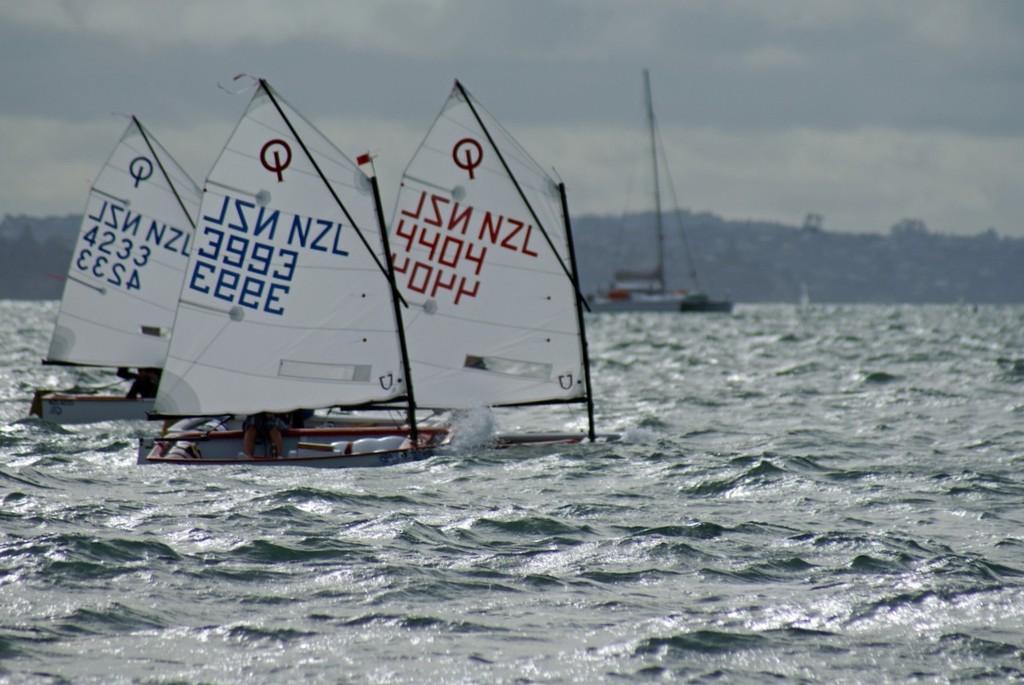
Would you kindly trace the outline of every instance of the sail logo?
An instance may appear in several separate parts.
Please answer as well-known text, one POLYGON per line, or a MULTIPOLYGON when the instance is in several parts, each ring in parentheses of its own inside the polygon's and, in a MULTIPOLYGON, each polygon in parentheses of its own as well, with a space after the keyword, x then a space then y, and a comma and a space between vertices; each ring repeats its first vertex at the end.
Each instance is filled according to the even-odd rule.
POLYGON ((460 204, 444 196, 423 191, 417 197, 415 206, 401 209, 395 237, 392 259, 395 272, 404 277, 407 290, 436 298, 441 291, 449 291, 454 305, 458 305, 464 297, 475 298, 479 294, 480 276, 490 250, 502 250, 532 258, 539 256, 531 247, 533 225, 516 218, 460 204))
POLYGON ((153 170, 153 162, 146 157, 142 156, 138 156, 132 160, 129 166, 129 173, 134 181, 134 187, 138 188, 140 181, 147 180, 152 176, 153 170))
POLYGON ((125 205, 104 199, 98 207, 93 206, 94 195, 85 219, 92 224, 80 237, 72 261, 74 268, 81 273, 106 284, 129 291, 142 289, 144 268, 150 263, 155 251, 172 253, 184 258, 189 256, 190 235, 183 230, 130 211, 125 205))
POLYGON ((473 180, 475 177, 474 169, 481 164, 483 157, 483 149, 481 145, 476 139, 466 137, 460 140, 453 146, 452 153, 453 162, 458 167, 468 172, 469 179, 473 180))
POLYGON ((264 144, 261 149, 260 156, 260 161, 264 168, 276 175, 279 183, 283 181, 283 172, 291 164, 292 154, 291 148, 286 141, 279 139, 272 139, 264 144))

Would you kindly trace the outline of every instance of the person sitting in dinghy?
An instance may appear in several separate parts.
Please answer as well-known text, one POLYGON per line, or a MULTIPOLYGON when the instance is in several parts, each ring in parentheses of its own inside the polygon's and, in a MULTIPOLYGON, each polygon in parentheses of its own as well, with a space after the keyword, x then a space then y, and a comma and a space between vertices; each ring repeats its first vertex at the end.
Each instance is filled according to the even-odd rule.
POLYGON ((268 412, 261 412, 247 416, 243 423, 243 452, 246 457, 253 457, 257 441, 270 446, 272 451, 269 456, 277 458, 283 454, 283 441, 282 432, 289 427, 289 422, 285 415, 281 415, 268 412))
POLYGON ((117 369, 116 375, 120 378, 134 381, 125 396, 131 399, 146 398, 154 398, 157 393, 161 372, 160 368, 140 368, 137 372, 133 372, 124 366, 117 369))

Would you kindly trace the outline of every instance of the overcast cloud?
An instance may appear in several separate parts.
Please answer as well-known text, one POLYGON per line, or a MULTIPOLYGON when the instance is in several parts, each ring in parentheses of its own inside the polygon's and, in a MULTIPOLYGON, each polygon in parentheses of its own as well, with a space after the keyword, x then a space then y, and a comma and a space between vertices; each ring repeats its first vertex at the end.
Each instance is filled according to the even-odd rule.
POLYGON ((457 78, 543 163, 566 180, 573 213, 613 214, 643 208, 630 179, 644 161, 641 70, 651 69, 656 110, 680 206, 736 219, 762 219, 799 224, 808 211, 823 214, 827 231, 885 232, 901 218, 922 218, 933 232, 975 234, 994 226, 1002 235, 1024 235, 1024 2, 1000 0, 315 0, 0 0, 0 214, 50 215, 81 212, 90 183, 128 123, 114 113, 135 113, 200 184, 252 94, 232 95, 217 87, 241 72, 263 77, 350 156, 373 151, 389 211, 400 175, 457 78))

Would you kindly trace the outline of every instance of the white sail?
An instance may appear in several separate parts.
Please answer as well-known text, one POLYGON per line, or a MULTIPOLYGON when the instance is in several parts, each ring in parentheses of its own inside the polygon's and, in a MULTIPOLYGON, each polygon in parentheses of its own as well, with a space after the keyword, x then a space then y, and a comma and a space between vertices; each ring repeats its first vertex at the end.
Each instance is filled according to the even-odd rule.
POLYGON ((378 212, 371 179, 262 81, 207 179, 193 253, 181 293, 171 345, 156 402, 156 412, 175 415, 236 414, 389 401, 405 394, 405 379, 378 212))
POLYGON ((463 408, 577 400, 587 395, 581 335, 566 224, 559 187, 518 144, 457 82, 440 114, 405 171, 390 229, 390 241, 398 286, 410 308, 403 312, 417 406, 436 408, 463 408))
POLYGON ((176 305, 193 240, 193 226, 202 196, 198 187, 134 116, 130 124, 93 184, 67 276, 58 317, 47 355, 47 362, 106 366, 163 367, 166 356, 176 305))

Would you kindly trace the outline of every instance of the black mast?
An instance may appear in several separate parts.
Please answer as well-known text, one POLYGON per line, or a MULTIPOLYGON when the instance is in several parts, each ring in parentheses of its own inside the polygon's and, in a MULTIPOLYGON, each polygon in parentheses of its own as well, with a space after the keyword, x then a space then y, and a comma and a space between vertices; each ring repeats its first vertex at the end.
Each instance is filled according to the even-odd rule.
POLYGON ((402 357, 403 372, 405 376, 408 421, 410 426, 410 438, 415 446, 418 441, 418 431, 415 413, 415 402, 411 369, 408 357, 408 351, 400 302, 401 298, 397 285, 386 226, 384 218, 377 177, 374 175, 370 177, 380 229, 382 244, 385 253, 392 304, 394 312, 402 357))
MULTIPOLYGON (((576 296, 576 313, 583 361, 584 377, 588 418, 588 436, 591 442, 595 442, 596 436, 594 418, 593 396, 591 388, 591 383, 588 344, 585 330, 583 308, 586 302, 579 293, 579 288, 575 286, 576 296)), ((574 284, 578 284, 578 274, 566 193, 564 183, 559 183, 558 188, 560 196, 568 246, 571 271, 574 284)))
POLYGON ((131 119, 138 128, 146 144, 154 158, 175 197, 189 221, 190 224, 194 230, 197 224, 196 220, 192 217, 179 194, 176 186, 168 174, 159 156, 154 148, 145 128, 142 125, 135 115, 131 115, 131 119))
POLYGON ((259 84, 264 90, 293 135, 302 148, 310 162, 356 232, 367 251, 387 279, 389 284, 401 349, 403 369, 405 377, 408 414, 410 426, 410 436, 415 445, 418 437, 418 431, 415 419, 415 405, 403 323, 399 304, 407 306, 397 287, 390 255, 390 250, 376 175, 370 178, 379 228, 385 253, 385 265, 382 265, 363 234, 314 158, 277 101, 267 82, 263 79, 259 79, 259 84))
MULTIPOLYGON (((263 79, 258 79, 259 86, 264 90, 293 135, 305 153, 308 159, 357 234, 381 272, 387 277, 389 272, 388 268, 382 264, 373 251, 358 225, 348 212, 347 208, 338 196, 326 176, 284 112, 274 95, 268 83, 263 79)), ((402 304, 406 304, 404 300, 399 293, 399 298, 402 304)))

